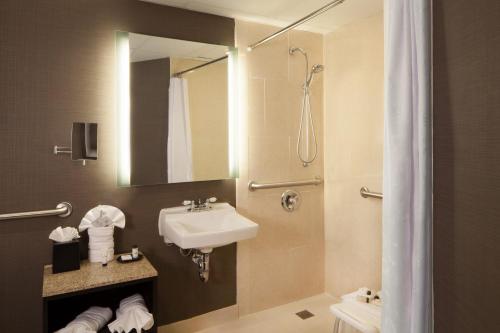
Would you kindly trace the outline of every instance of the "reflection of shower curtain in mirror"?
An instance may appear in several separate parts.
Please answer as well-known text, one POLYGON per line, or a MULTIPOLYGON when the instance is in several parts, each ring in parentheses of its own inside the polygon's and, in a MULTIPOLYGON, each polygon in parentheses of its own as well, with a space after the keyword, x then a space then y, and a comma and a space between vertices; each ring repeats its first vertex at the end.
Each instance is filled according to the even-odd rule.
POLYGON ((169 96, 168 125, 169 126, 167 151, 168 161, 168 183, 181 182, 188 182, 193 180, 192 163, 192 156, 191 131, 189 110, 188 95, 187 80, 182 78, 170 78, 169 96))

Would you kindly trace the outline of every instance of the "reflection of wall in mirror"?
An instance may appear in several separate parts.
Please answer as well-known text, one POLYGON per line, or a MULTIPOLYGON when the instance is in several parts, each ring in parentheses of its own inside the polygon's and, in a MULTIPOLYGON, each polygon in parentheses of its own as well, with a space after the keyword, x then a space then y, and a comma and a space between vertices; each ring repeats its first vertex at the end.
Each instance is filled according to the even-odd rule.
MULTIPOLYGON (((224 179, 229 178, 228 141, 228 128, 227 61, 222 61, 202 68, 183 76, 188 81, 189 104, 192 136, 193 180, 224 179)), ((202 64, 202 61, 187 59, 179 59, 171 58, 171 72, 173 73, 202 64)))
POLYGON ((167 183, 167 163, 168 111, 169 102, 168 98, 170 63, 169 58, 151 60, 131 63, 131 185, 146 185, 167 183))

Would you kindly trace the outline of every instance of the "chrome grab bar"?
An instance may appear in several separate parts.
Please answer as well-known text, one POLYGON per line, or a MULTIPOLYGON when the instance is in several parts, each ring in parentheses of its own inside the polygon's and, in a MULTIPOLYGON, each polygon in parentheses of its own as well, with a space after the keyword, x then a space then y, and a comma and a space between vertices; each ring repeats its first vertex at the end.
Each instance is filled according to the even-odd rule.
POLYGON ((365 186, 360 189, 360 193, 363 198, 367 198, 370 197, 374 198, 383 199, 383 194, 378 192, 372 192, 365 186))
POLYGON ((67 217, 67 216, 71 215, 72 211, 72 205, 67 202, 62 202, 57 205, 55 209, 50 210, 46 210, 26 212, 14 213, 4 214, 0 214, 0 220, 5 220, 18 219, 38 217, 51 216, 67 217))
POLYGON ((260 189, 267 189, 298 186, 313 185, 319 185, 323 183, 323 181, 321 177, 318 176, 313 179, 308 180, 292 181, 285 182, 267 183, 259 183, 254 181, 250 181, 248 185, 248 190, 253 191, 260 189))

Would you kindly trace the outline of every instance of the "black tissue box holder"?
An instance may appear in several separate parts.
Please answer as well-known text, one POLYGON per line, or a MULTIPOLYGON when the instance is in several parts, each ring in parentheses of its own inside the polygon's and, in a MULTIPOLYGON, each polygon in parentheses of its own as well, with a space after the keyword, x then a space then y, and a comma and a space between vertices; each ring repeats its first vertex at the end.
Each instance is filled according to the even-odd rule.
POLYGON ((53 245, 52 268, 52 273, 58 273, 75 270, 79 270, 80 268, 79 239, 75 239, 67 242, 54 242, 53 245))

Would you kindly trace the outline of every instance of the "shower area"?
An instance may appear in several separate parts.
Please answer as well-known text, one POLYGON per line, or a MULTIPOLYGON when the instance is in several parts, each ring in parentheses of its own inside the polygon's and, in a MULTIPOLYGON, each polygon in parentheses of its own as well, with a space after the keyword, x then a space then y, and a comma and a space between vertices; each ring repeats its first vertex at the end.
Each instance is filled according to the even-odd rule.
POLYGON ((242 21, 236 21, 236 43, 240 50, 239 59, 241 124, 240 177, 237 182, 237 206, 239 211, 260 224, 259 236, 252 240, 238 244, 238 304, 240 316, 296 302, 306 302, 294 310, 309 310, 322 303, 313 314, 323 313, 328 322, 328 333, 333 327, 333 318, 328 309, 340 296, 364 287, 377 291, 381 289, 382 199, 361 194, 360 189, 382 193, 383 137, 383 77, 384 63, 383 12, 381 2, 380 9, 364 17, 353 20, 332 31, 322 33, 293 29, 248 52, 245 47, 277 31, 277 27, 242 21), (284 209, 283 200, 291 195, 286 190, 296 193, 290 200, 295 209, 284 209), (274 187, 294 181, 295 186, 274 187))

